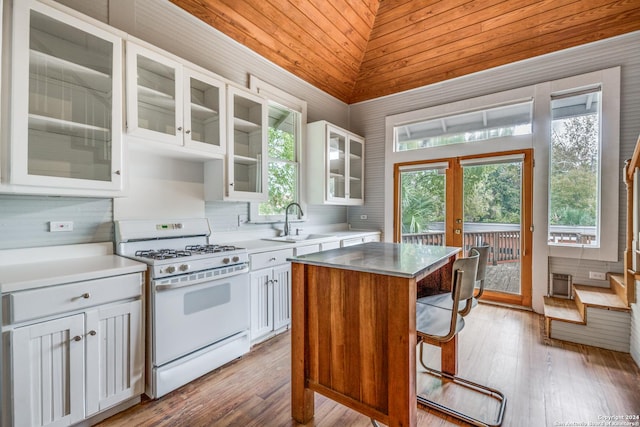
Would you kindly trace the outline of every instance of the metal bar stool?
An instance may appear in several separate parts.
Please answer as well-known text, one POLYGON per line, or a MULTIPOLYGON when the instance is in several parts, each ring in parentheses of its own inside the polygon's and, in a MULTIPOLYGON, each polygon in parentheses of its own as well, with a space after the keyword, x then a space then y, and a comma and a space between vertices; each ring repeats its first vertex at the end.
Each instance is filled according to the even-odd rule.
POLYGON ((452 300, 448 309, 437 305, 432 305, 418 301, 416 305, 416 326, 420 347, 419 361, 428 373, 448 380, 496 399, 500 405, 495 423, 483 421, 466 414, 460 411, 430 400, 423 396, 417 396, 418 403, 476 426, 498 426, 502 424, 506 403, 506 398, 503 393, 497 390, 426 366, 423 360, 423 344, 427 343, 438 346, 453 339, 463 328, 465 324, 464 316, 471 310, 474 297, 474 290, 480 254, 473 248, 469 257, 455 260, 453 266, 453 281, 451 294, 447 294, 452 300), (450 309, 455 306, 459 309, 450 309))

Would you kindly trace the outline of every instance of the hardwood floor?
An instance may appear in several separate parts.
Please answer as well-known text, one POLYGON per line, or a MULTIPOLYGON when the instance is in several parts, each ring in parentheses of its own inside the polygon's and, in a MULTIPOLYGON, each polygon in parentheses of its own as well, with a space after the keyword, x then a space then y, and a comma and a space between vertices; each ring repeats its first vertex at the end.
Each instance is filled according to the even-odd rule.
MULTIPOLYGON (((503 426, 527 427, 568 425, 599 425, 603 417, 618 415, 640 415, 640 370, 629 354, 546 339, 543 317, 534 313, 481 304, 467 318, 467 323, 459 338, 459 376, 500 389, 508 398, 503 426)), ((290 418, 290 334, 286 333, 254 348, 248 355, 189 384, 156 401, 146 401, 98 424, 102 427, 117 426, 299 426, 290 418)), ((439 381, 418 367, 418 392, 459 405, 485 417, 492 417, 493 403, 449 383, 442 387, 439 381)), ((316 417, 308 426, 370 426, 370 419, 316 394, 316 417)), ((421 409, 418 413, 418 426, 453 426, 461 423, 421 409)), ((429 346, 424 358, 429 366, 439 367, 438 348, 429 346)))

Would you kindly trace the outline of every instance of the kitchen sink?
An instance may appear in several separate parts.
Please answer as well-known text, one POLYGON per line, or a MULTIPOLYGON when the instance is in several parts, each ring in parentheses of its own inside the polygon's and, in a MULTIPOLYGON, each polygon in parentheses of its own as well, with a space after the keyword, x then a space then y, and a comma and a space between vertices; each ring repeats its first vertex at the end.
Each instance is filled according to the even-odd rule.
POLYGON ((282 242, 293 242, 304 241, 317 240, 324 239, 337 238, 336 236, 327 234, 302 234, 298 235, 293 235, 276 237, 268 238, 263 238, 262 240, 282 242))

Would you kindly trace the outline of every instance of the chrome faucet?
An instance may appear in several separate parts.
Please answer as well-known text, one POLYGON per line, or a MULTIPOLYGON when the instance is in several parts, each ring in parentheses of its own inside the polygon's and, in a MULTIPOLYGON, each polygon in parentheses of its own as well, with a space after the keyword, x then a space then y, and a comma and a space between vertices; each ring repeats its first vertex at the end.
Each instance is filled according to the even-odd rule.
POLYGON ((285 209, 285 217, 284 232, 284 236, 288 236, 289 234, 289 225, 288 216, 289 208, 292 206, 297 206, 302 217, 304 214, 301 207, 298 203, 294 202, 293 202, 289 204, 288 204, 285 209))

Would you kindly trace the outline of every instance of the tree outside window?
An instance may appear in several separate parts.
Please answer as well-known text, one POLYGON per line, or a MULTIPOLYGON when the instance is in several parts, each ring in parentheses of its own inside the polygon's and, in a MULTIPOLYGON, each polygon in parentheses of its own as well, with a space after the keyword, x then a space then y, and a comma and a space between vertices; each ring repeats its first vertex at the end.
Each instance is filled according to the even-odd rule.
POLYGON ((269 196, 268 201, 259 205, 258 211, 259 215, 284 215, 285 208, 290 202, 299 202, 299 194, 298 187, 299 167, 297 159, 297 138, 300 119, 299 113, 279 106, 271 105, 269 109, 268 152, 268 180, 269 196))

